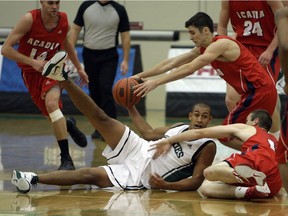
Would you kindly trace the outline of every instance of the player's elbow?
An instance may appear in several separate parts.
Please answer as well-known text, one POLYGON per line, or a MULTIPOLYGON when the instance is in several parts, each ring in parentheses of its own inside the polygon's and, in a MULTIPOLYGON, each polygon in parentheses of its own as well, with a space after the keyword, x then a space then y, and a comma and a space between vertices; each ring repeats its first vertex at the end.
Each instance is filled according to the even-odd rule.
POLYGON ((1 54, 2 56, 6 56, 8 52, 7 47, 8 46, 3 45, 1 49, 1 54))

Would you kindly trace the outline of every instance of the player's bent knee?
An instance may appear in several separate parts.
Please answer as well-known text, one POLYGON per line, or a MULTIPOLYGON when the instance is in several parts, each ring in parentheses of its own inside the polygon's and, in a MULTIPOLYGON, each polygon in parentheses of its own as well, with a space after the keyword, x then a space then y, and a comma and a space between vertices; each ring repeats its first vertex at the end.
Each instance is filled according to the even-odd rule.
POLYGON ((214 179, 213 178, 213 177, 215 174, 214 169, 210 166, 211 167, 207 167, 203 172, 204 177, 208 180, 214 179))
POLYGON ((108 176, 104 168, 102 167, 95 167, 93 168, 89 168, 87 172, 88 176, 89 174, 90 182, 88 183, 96 185, 99 187, 103 188, 108 187, 112 187, 113 185, 108 176))
POLYGON ((51 113, 49 113, 50 118, 52 123, 55 122, 64 117, 64 116, 60 109, 57 109, 51 113))
POLYGON ((209 197, 210 196, 209 191, 209 185, 207 185, 204 181, 202 185, 199 189, 198 189, 202 196, 209 197))

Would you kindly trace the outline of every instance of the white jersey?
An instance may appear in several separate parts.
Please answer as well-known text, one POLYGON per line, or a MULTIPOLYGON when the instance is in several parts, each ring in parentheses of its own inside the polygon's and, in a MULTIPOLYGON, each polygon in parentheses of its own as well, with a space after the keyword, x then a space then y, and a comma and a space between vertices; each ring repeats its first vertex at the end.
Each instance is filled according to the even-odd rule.
MULTIPOLYGON (((196 158, 201 150, 203 148, 210 142, 215 143, 213 139, 201 139, 173 144, 171 150, 166 154, 154 160, 152 158, 154 154, 155 150, 149 151, 150 146, 158 141, 147 141, 141 138, 127 127, 122 137, 115 149, 112 149, 107 145, 102 154, 107 158, 108 165, 103 166, 110 180, 114 186, 123 189, 137 189, 150 188, 149 181, 150 175, 156 173, 162 177, 167 181, 174 182, 192 176, 196 158)), ((190 125, 181 125, 167 131, 165 135, 166 137, 182 133, 188 129, 190 125)))
MULTIPOLYGON (((195 140, 187 141, 179 143, 174 143, 170 151, 166 154, 154 160, 151 160, 150 164, 143 173, 143 184, 147 187, 147 182, 144 182, 145 181, 149 180, 149 175, 155 173, 159 175, 167 181, 172 182, 181 180, 186 178, 192 176, 196 159, 199 153, 208 143, 215 142, 212 138, 202 138, 195 140)), ((167 131, 165 134, 165 137, 169 137, 175 135, 180 134, 185 131, 189 130, 189 125, 181 125, 167 131)))

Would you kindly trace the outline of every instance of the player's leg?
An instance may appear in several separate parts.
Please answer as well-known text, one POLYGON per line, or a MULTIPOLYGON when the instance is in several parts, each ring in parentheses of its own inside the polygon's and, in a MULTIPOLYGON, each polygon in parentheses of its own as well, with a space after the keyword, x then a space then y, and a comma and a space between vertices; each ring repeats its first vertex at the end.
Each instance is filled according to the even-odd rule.
POLYGON ((262 198, 268 197, 268 196, 270 192, 269 188, 266 183, 264 186, 254 186, 250 187, 244 186, 236 186, 217 181, 217 182, 205 180, 201 186, 199 190, 202 196, 216 198, 226 198, 230 199, 234 198, 241 199, 262 198))
POLYGON ((234 174, 233 175, 234 170, 233 168, 229 166, 227 162, 220 162, 220 163, 210 166, 204 170, 204 175, 207 180, 212 181, 221 181, 221 182, 233 184, 234 183, 239 183, 237 179, 234 174))
POLYGON ((271 115, 272 119, 272 124, 271 128, 269 132, 270 133, 275 136, 276 139, 279 139, 280 134, 280 130, 281 120, 280 115, 281 107, 281 103, 279 95, 277 95, 277 103, 272 116, 271 115))
POLYGON ((240 100, 240 96, 232 86, 227 83, 226 84, 226 95, 225 100, 226 106, 229 112, 233 110, 236 105, 236 103, 240 100))
POLYGON ((82 168, 75 170, 61 170, 48 173, 41 174, 37 174, 32 172, 13 171, 11 181, 17 188, 20 192, 25 193, 29 192, 32 186, 36 186, 38 183, 50 185, 69 186, 79 184, 87 184, 96 185, 99 187, 109 187, 113 186, 104 168, 102 167, 92 167, 90 168, 82 168))
MULTIPOLYGON (((37 73, 23 73, 22 74, 24 82, 34 103, 38 108, 44 116, 51 119, 50 114, 53 115, 54 121, 60 120, 64 126, 62 126, 66 129, 65 122, 65 118, 61 119, 63 115, 59 108, 63 104, 59 103, 60 92, 60 88, 58 82, 44 77, 37 73), (56 105, 54 105, 54 109, 50 104, 48 112, 46 102, 45 96, 50 97, 49 90, 56 84, 54 91, 51 91, 51 96, 55 94, 55 99, 52 99, 57 101, 56 105), (55 110, 58 107, 58 111, 55 110), (54 114, 53 111, 56 111, 54 114)), ((61 154, 61 164, 59 169, 75 169, 71 158, 69 152, 68 142, 67 135, 67 131, 59 130, 61 134, 55 134, 60 150, 61 154)), ((52 124, 54 129, 53 122, 52 124)))
POLYGON ((288 129, 287 131, 288 123, 288 110, 287 112, 288 106, 288 102, 287 102, 285 107, 285 111, 283 117, 281 125, 281 133, 276 151, 276 158, 279 165, 278 165, 282 180, 284 188, 288 193, 288 144, 287 146, 288 140, 288 129))
MULTIPOLYGON (((233 168, 225 161, 211 166, 204 170, 204 175, 206 179, 200 188, 200 193, 204 196, 208 197, 221 198, 256 198, 267 197, 271 191, 266 182, 263 186, 255 185, 251 185, 249 181, 252 178, 245 178, 247 173, 246 174, 247 169, 243 170, 246 172, 240 172, 240 175, 235 171, 237 167, 233 168), (240 184, 244 185, 240 187, 236 187, 235 185, 240 184)), ((230 157, 226 159, 230 162, 229 163, 234 162, 235 157, 233 157, 238 155, 234 154, 230 157)), ((260 174, 265 174, 254 170, 252 170, 260 174)), ((267 177, 264 175, 265 179, 267 177)), ((247 170, 251 171, 252 169, 247 170)), ((251 177, 251 175, 248 176, 251 177)))
POLYGON ((61 164, 59 168, 60 170, 63 169, 71 170, 75 169, 72 159, 69 152, 68 139, 66 120, 61 110, 60 111, 59 102, 61 93, 60 86, 56 85, 55 85, 46 92, 45 97, 45 103, 46 109, 49 115, 50 121, 61 152, 60 154, 61 158, 61 164))
POLYGON ((109 179, 107 174, 104 168, 100 167, 93 167, 89 168, 88 167, 70 171, 56 171, 44 174, 38 174, 38 179, 37 183, 47 184, 52 185, 58 185, 63 186, 67 185, 84 184, 92 184, 96 185, 100 187, 109 187, 113 186, 113 185, 109 179))
POLYGON ((284 187, 287 193, 288 193, 288 163, 282 163, 284 164, 280 164, 278 165, 281 177, 283 183, 283 187, 284 187))
POLYGON ((99 108, 87 94, 78 86, 72 82, 67 82, 65 81, 61 83, 68 93, 72 101, 79 111, 83 113, 89 120, 96 130, 98 130, 105 140, 109 146, 113 149, 116 147, 119 141, 122 137, 125 130, 125 125, 114 119, 108 116, 103 110, 99 108))

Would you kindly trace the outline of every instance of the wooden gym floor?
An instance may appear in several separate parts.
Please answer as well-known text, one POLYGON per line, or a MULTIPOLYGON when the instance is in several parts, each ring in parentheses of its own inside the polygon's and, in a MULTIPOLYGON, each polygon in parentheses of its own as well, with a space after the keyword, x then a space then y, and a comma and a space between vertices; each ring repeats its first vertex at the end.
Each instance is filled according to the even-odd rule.
MULTIPOLYGON (((31 192, 25 195, 19 194, 10 182, 10 174, 13 169, 25 171, 46 172, 58 169, 60 157, 58 147, 49 124, 41 115, 0 114, 0 216, 17 215, 53 215, 82 216, 95 215, 100 216, 105 215, 114 216, 123 215, 144 216, 148 215, 159 216, 168 215, 172 216, 185 215, 256 215, 260 216, 273 215, 277 216, 288 215, 288 198, 278 196, 272 199, 263 199, 246 201, 242 200, 208 199, 203 198, 196 192, 158 191, 149 190, 137 191, 123 191, 112 189, 92 189, 87 185, 82 185, 70 187, 48 186, 39 184, 36 188, 32 188, 31 192)), ((81 148, 75 145, 70 137, 70 152, 73 158, 76 168, 87 166, 96 166, 104 164, 106 160, 102 157, 101 153, 105 146, 105 142, 98 140, 91 140, 90 134, 94 131, 87 119, 83 116, 75 116, 78 126, 87 136, 89 144, 86 148, 81 148)), ((154 127, 181 121, 185 119, 164 119, 164 112, 154 111, 147 112, 147 120, 154 127)), ((234 151, 220 145, 219 143, 217 155, 215 162, 219 161, 229 155, 234 151)), ((120 117, 119 119, 133 128, 129 120, 124 117, 120 117)), ((217 124, 221 121, 214 120, 211 125, 217 124)))

